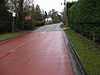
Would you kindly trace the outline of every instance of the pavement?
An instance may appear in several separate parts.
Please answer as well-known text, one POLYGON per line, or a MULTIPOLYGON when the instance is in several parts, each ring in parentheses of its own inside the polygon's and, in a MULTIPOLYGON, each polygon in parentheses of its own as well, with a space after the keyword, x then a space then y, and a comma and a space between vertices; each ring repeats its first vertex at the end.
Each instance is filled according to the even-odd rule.
POLYGON ((36 30, 31 32, 15 38, 13 38, 9 40, 2 42, 0 42, 0 75, 75 75, 71 60, 68 51, 69 53, 69 50, 64 39, 64 36, 60 27, 59 27, 61 23, 57 23, 59 24, 48 25, 41 27, 36 30))

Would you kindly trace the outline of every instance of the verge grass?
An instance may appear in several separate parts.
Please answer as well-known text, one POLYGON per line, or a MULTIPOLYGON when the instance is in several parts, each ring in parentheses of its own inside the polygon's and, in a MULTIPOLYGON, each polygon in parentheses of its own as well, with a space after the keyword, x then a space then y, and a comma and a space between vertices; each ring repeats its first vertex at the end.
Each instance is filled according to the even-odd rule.
POLYGON ((92 42, 81 36, 72 30, 71 29, 67 29, 63 31, 65 31, 65 34, 66 32, 69 39, 72 43, 80 57, 81 60, 89 75, 100 75, 100 46, 97 46, 92 43, 92 42))
POLYGON ((60 27, 63 28, 65 27, 64 24, 61 24, 60 27))
POLYGON ((14 32, 16 33, 11 33, 1 34, 0 36, 0 40, 4 40, 11 37, 23 34, 23 32, 14 32))

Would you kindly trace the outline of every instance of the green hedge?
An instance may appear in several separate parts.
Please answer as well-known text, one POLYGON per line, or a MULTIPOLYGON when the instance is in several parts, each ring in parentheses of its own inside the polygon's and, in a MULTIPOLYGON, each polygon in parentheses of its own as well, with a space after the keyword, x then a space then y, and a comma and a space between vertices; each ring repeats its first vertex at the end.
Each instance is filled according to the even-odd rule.
POLYGON ((69 25, 72 29, 86 37, 94 41, 95 41, 95 42, 100 44, 100 1, 98 0, 80 0, 77 2, 72 6, 68 9, 68 17, 69 25))

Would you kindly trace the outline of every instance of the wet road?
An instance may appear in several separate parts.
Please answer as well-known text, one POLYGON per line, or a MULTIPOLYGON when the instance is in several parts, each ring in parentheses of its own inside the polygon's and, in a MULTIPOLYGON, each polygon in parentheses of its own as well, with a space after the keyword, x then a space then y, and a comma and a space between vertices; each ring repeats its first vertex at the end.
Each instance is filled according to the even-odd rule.
POLYGON ((64 37, 60 28, 60 24, 55 24, 53 25, 49 25, 41 27, 38 29, 34 31, 12 39, 4 42, 0 42, 0 75, 74 75, 73 69, 72 67, 70 58, 68 54, 68 49, 65 44, 64 37))

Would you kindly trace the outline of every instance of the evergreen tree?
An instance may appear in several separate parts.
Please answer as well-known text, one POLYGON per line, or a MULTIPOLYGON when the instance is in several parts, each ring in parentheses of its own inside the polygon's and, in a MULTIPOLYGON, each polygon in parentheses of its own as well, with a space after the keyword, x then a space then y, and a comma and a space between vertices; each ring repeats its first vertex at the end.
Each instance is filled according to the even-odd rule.
POLYGON ((6 0, 0 0, 0 33, 6 32, 10 32, 11 30, 11 18, 12 20, 11 16, 12 16, 10 12, 8 12, 8 7, 6 5, 6 0))
POLYGON ((39 5, 35 5, 37 6, 35 8, 33 4, 32 11, 32 18, 35 26, 40 26, 45 24, 44 17, 44 15, 42 11, 41 10, 39 5))
POLYGON ((34 13, 35 12, 34 18, 35 16, 35 20, 40 21, 44 20, 43 19, 40 7, 41 6, 37 5, 36 6, 34 13))

